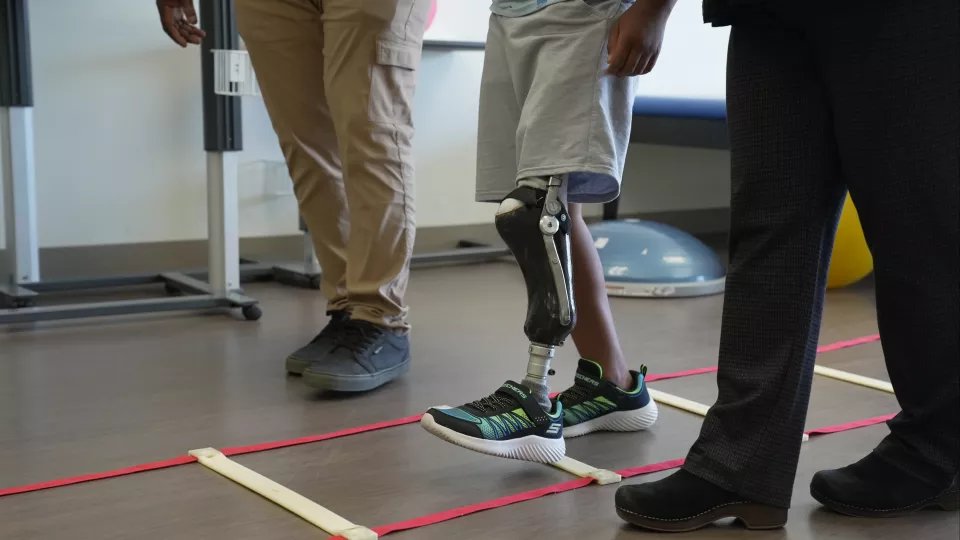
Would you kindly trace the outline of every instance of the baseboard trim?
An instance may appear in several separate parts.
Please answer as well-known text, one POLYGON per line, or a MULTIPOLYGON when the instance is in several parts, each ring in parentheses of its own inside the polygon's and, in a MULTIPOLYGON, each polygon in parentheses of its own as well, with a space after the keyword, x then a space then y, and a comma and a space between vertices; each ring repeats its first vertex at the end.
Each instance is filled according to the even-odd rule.
MULTIPOLYGON (((206 241, 202 240, 151 243, 42 248, 40 252, 40 263, 43 280, 147 274, 204 268, 207 264, 206 241)), ((418 230, 415 252, 425 253, 451 249, 461 240, 469 240, 497 245, 503 245, 492 224, 422 228, 418 230)), ((630 215, 621 217, 656 221, 677 227, 698 236, 715 237, 728 231, 729 209, 707 209, 701 210, 630 215)), ((272 237, 244 238, 239 242, 243 258, 265 262, 299 261, 302 256, 302 238, 298 235, 272 237)))

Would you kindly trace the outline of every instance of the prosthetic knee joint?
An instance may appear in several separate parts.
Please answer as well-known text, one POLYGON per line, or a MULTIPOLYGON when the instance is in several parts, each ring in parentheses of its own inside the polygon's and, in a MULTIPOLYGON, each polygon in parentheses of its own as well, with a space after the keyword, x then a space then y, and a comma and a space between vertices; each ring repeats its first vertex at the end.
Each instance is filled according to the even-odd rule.
POLYGON ((570 236, 571 220, 561 195, 564 177, 554 176, 540 183, 546 184, 545 189, 522 185, 509 194, 500 205, 495 221, 498 232, 517 260, 527 287, 528 307, 524 330, 530 342, 530 359, 527 370, 527 378, 545 384, 546 376, 551 373, 550 366, 556 347, 561 346, 576 324, 576 312, 573 295, 570 250, 570 236))

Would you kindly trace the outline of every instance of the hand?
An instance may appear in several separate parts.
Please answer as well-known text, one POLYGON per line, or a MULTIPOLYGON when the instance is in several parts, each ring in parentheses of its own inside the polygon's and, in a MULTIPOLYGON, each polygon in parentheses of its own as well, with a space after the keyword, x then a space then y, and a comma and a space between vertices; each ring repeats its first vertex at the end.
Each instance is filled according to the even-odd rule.
POLYGON ((186 47, 190 44, 199 45, 206 33, 197 26, 198 18, 194 7, 193 0, 155 0, 164 32, 175 42, 182 47, 186 47))
POLYGON ((646 74, 654 68, 660 52, 667 20, 676 0, 637 0, 634 4, 623 13, 612 27, 608 41, 608 73, 622 77, 646 74))

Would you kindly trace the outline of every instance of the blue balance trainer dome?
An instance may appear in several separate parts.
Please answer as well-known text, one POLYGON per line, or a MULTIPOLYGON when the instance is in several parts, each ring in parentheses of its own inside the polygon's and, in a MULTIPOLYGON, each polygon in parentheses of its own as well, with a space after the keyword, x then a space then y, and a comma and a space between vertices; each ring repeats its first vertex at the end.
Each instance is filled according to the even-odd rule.
POLYGON ((657 297, 686 297, 716 294, 723 292, 725 284, 725 267, 711 249, 690 234, 670 226, 654 222, 630 219, 606 221, 594 224, 589 227, 598 250, 604 271, 607 293, 612 296, 657 297))

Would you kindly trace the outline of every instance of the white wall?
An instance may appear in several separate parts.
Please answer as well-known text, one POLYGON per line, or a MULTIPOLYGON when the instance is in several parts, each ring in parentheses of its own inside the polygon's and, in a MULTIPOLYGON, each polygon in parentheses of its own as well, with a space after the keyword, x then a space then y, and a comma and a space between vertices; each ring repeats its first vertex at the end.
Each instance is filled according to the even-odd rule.
MULTIPOLYGON (((45 247, 200 239, 206 236, 205 199, 205 155, 202 149, 202 116, 200 94, 200 57, 197 49, 184 51, 170 43, 159 27, 153 3, 146 0, 98 0, 92 3, 73 0, 35 0, 30 3, 35 95, 37 182, 40 244, 45 247)), ((482 59, 482 52, 425 52, 417 99, 418 225, 426 227, 489 222, 493 208, 472 202, 477 100, 482 59)), ((729 185, 725 152, 658 147, 634 146, 628 161, 622 209, 625 213, 726 207, 729 185)), ((262 162, 282 159, 261 101, 247 98, 244 104, 245 149, 241 155, 241 233, 245 236, 296 234, 296 208, 290 196, 265 193, 262 162)))

